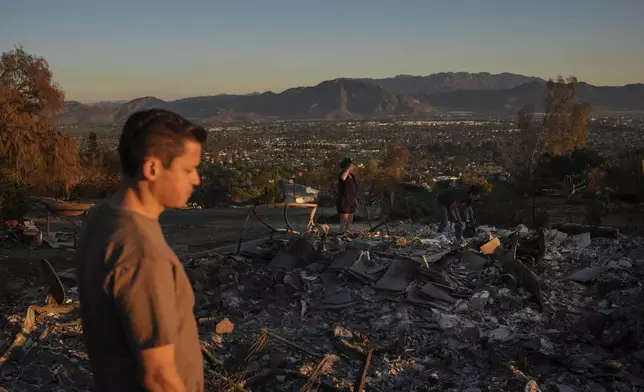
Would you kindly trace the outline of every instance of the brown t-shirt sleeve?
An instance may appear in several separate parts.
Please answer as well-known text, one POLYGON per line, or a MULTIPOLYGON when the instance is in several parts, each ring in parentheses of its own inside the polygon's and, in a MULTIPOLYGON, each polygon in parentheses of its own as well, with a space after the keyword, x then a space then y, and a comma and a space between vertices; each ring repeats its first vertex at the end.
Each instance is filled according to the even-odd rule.
POLYGON ((170 262, 162 260, 147 260, 143 259, 135 263, 130 263, 126 266, 117 268, 113 276, 114 298, 118 314, 131 346, 134 352, 151 348, 174 344, 178 333, 174 286, 174 267, 170 262))

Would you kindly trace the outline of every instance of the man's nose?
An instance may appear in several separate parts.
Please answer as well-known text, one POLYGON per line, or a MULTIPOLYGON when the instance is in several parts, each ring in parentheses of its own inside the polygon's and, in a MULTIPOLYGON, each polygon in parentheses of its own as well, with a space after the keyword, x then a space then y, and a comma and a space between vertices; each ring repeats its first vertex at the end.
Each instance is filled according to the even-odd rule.
POLYGON ((193 180, 192 182, 193 186, 199 186, 200 184, 200 177, 198 172, 196 171, 195 171, 193 176, 193 180))

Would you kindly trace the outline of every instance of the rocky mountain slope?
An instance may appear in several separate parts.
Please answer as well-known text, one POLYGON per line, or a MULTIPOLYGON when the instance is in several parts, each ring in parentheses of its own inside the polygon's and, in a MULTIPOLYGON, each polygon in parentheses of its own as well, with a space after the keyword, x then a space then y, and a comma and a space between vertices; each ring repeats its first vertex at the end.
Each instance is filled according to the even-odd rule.
MULTIPOLYGON (((483 114, 512 114, 524 105, 530 104, 537 110, 541 108, 545 81, 539 78, 506 73, 495 75, 484 73, 444 73, 425 76, 400 76, 382 79, 350 79, 342 78, 322 82, 315 86, 290 88, 280 93, 269 92, 246 95, 222 95, 192 97, 171 101, 166 101, 153 97, 141 97, 125 103, 114 103, 84 104, 74 101, 67 102, 64 109, 58 116, 59 124, 74 125, 122 123, 133 112, 147 108, 158 107, 175 111, 193 120, 209 122, 270 118, 367 118, 397 115, 422 116, 448 111, 465 111, 483 114)), ((595 86, 582 82, 577 86, 580 99, 591 104, 593 110, 634 111, 644 111, 644 84, 632 84, 624 86, 595 86)))
POLYGON ((492 74, 485 72, 478 73, 460 72, 449 72, 445 73, 438 73, 425 76, 399 75, 391 78, 373 79, 362 79, 365 81, 379 85, 390 91, 402 94, 425 94, 440 93, 461 90, 495 90, 510 89, 526 83, 539 81, 544 83, 544 80, 540 78, 508 73, 492 74))

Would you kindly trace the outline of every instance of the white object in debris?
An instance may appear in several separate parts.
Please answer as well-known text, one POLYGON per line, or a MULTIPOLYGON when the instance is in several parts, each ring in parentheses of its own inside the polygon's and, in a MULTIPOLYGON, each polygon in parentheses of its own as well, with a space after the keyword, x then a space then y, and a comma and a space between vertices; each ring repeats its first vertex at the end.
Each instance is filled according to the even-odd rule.
POLYGON ((555 355, 555 348, 553 343, 549 340, 547 338, 541 337, 539 341, 540 342, 540 346, 539 351, 540 352, 545 355, 550 356, 555 355))
POLYGON ((520 224, 515 228, 515 232, 516 231, 522 236, 528 235, 530 233, 530 229, 526 226, 522 224, 520 224))
POLYGON ((508 288, 502 288, 497 291, 498 296, 504 296, 509 294, 511 290, 508 288))
POLYGON ((491 339, 503 342, 511 340, 514 336, 514 335, 513 331, 509 328, 505 326, 501 326, 497 328, 493 330, 492 330, 488 333, 488 337, 491 339))
POLYGON ((590 232, 587 232, 569 237, 570 242, 575 245, 578 249, 582 249, 586 248, 591 245, 591 239, 590 232))
POLYGON ((453 328, 457 326, 461 323, 461 318, 455 315, 443 313, 437 310, 433 309, 433 316, 440 329, 449 329, 453 328))
POLYGON ((620 260, 619 259, 618 265, 619 267, 628 268, 632 267, 632 265, 631 261, 625 258, 624 258, 620 260))
POLYGON ((484 308, 487 304, 490 298, 490 293, 487 291, 483 291, 475 293, 474 293, 471 299, 470 304, 470 308, 473 310, 480 310, 484 308))
POLYGON ((443 239, 429 238, 418 238, 417 240, 423 245, 441 245, 445 243, 446 241, 441 240, 443 239))
POLYGON ((568 234, 564 232, 559 231, 555 229, 554 229, 549 233, 549 238, 553 243, 558 244, 562 243, 563 242, 568 239, 568 234))

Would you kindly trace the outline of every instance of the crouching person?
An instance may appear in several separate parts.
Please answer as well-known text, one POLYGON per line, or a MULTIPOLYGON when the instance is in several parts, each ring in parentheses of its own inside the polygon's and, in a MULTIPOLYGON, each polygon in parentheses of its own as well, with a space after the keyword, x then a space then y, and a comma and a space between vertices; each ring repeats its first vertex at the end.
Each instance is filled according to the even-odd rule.
POLYGON ((465 206, 469 210, 471 203, 480 199, 481 191, 481 187, 477 185, 471 185, 468 189, 456 188, 447 189, 439 193, 437 197, 437 212, 439 220, 438 233, 447 233, 451 226, 454 225, 455 236, 457 242, 462 242, 463 238, 463 231, 466 226, 466 222, 461 218, 460 208, 465 206))

